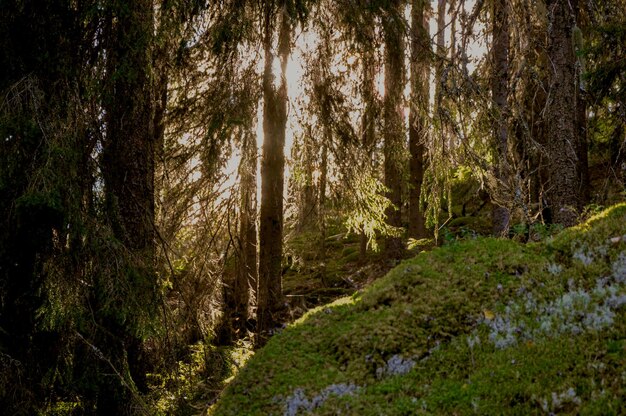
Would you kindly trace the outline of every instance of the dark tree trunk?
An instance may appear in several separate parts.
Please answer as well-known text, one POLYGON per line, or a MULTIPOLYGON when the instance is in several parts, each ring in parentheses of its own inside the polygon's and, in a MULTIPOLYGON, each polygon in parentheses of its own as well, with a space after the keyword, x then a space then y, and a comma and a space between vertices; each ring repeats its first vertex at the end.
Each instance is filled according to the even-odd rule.
POLYGON ((239 241, 240 263, 234 287, 235 309, 234 313, 235 323, 234 328, 239 331, 239 336, 245 335, 246 329, 250 327, 248 319, 248 310, 251 303, 251 290, 254 297, 258 280, 257 257, 256 197, 257 165, 257 142, 251 131, 245 131, 242 146, 242 158, 240 164, 240 189, 241 195, 239 241))
MULTIPOLYGON (((589 203, 591 198, 590 193, 590 181, 588 161, 588 149, 587 126, 587 101, 585 92, 578 88, 576 100, 577 108, 577 117, 578 149, 579 170, 581 191, 580 192, 580 205, 581 207, 589 203)), ((583 76, 579 72, 578 77, 583 76)))
MULTIPOLYGON (((286 64, 290 53, 291 27, 286 10, 281 10, 281 19, 279 35, 279 55, 282 70, 279 86, 275 88, 274 83, 272 44, 273 35, 270 23, 274 13, 270 10, 266 12, 265 55, 265 64, 263 80, 264 109, 263 120, 264 140, 261 167, 262 187, 261 192, 259 275, 257 320, 261 343, 263 339, 263 333, 271 329, 278 319, 277 314, 284 309, 282 286, 281 266, 283 245, 283 198, 284 174, 284 147, 285 141, 287 88, 285 76, 286 64)), ((266 7, 271 9, 271 4, 266 7)))
POLYGON ((312 137, 307 137, 304 141, 302 148, 302 153, 300 156, 300 165, 303 170, 305 183, 301 190, 298 202, 299 206, 298 221, 298 231, 301 232, 314 223, 317 215, 317 202, 316 187, 314 181, 314 159, 317 155, 313 150, 314 146, 312 137))
MULTIPOLYGON (((138 0, 128 4, 117 4, 112 5, 107 50, 108 89, 104 101, 106 117, 106 136, 103 148, 103 170, 107 215, 115 236, 128 249, 130 263, 125 278, 126 302, 135 303, 145 310, 136 310, 137 315, 150 314, 156 305, 156 276, 154 272, 155 253, 154 200, 155 113, 154 108, 152 64, 153 17, 152 0, 138 0)), ((141 353, 141 339, 136 335, 140 329, 137 317, 122 317, 104 316, 102 324, 112 335, 111 343, 122 343, 117 346, 111 345, 111 360, 122 372, 128 364, 132 379, 141 390, 146 388, 145 380, 146 366, 141 353)), ((128 410, 130 394, 127 387, 111 386, 121 380, 112 381, 104 380, 106 393, 99 396, 98 410, 101 414, 112 411, 123 413, 128 410)))
POLYGON ((113 25, 108 54, 110 91, 105 100, 106 118, 106 138, 103 155, 103 171, 105 180, 108 214, 116 236, 133 253, 141 256, 148 268, 152 267, 155 254, 154 207, 154 159, 155 143, 153 86, 151 50, 151 41, 153 28, 152 1, 141 0, 132 2, 132 6, 119 6, 117 20, 113 25))
POLYGON ((509 48, 509 8, 508 1, 493 1, 492 23, 493 27, 492 60, 492 76, 491 80, 493 115, 493 127, 495 151, 496 156, 494 166, 496 185, 493 191, 496 197, 492 199, 492 226, 494 236, 503 236, 508 234, 510 215, 509 209, 501 203, 509 198, 506 192, 501 192, 509 186, 508 139, 508 110, 509 48))
POLYGON ((443 72, 445 61, 445 56, 446 52, 445 47, 445 31, 446 29, 445 20, 446 0, 438 0, 437 17, 436 55, 435 94, 434 112, 437 114, 441 111, 442 97, 442 84, 443 72))
MULTIPOLYGON (((517 98, 515 100, 518 107, 519 116, 512 118, 513 124, 510 135, 510 143, 509 148, 512 152, 524 186, 519 190, 522 199, 524 220, 529 223, 534 221, 533 217, 538 214, 542 214, 544 197, 543 193, 546 174, 546 167, 542 160, 546 154, 540 150, 545 148, 545 120, 541 113, 545 107, 547 98, 545 86, 549 82, 544 74, 539 79, 527 74, 510 85, 514 88, 509 93, 517 98)), ((535 45, 541 45, 542 50, 545 50, 545 34, 541 34, 537 31, 530 30, 525 36, 529 38, 528 43, 530 49, 535 45)), ((527 61, 527 68, 545 68, 545 54, 534 54, 524 53, 525 57, 530 55, 527 61)), ((523 26, 531 28, 530 15, 523 26)), ((547 71, 539 71, 543 74, 547 71)))
MULTIPOLYGON (((576 96, 577 114, 576 118, 578 141, 579 177, 581 189, 580 194, 581 199, 580 204, 581 208, 590 202, 591 196, 588 151, 589 150, 587 129, 588 125, 587 120, 587 113, 588 99, 584 84, 585 82, 583 78, 585 69, 584 58, 577 56, 583 52, 584 44, 583 34, 580 28, 575 27, 572 34, 576 63, 576 96), (580 32, 579 42, 575 41, 578 37, 576 32, 580 32)), ((575 16, 576 22, 580 22, 582 9, 584 6, 575 8, 575 16)))
POLYGON ((408 236, 417 239, 427 237, 426 233, 424 213, 420 204, 426 160, 425 145, 428 139, 428 104, 430 97, 429 93, 431 52, 429 29, 428 3, 424 0, 413 0, 412 9, 411 66, 411 89, 412 95, 409 120, 410 183, 409 194, 409 223, 408 236))
MULTIPOLYGON (((384 117, 385 130, 384 135, 384 163, 385 185, 388 189, 386 196, 393 205, 386 210, 387 225, 398 228, 402 226, 401 218, 402 192, 402 161, 404 149, 403 87, 404 83, 404 35, 402 25, 394 18, 387 16, 384 26, 385 44, 385 80, 384 117)), ((385 253, 389 259, 400 259, 403 254, 403 245, 401 237, 388 236, 385 245, 385 253)), ((398 3, 395 7, 395 12, 398 17, 403 15, 401 7, 398 3)))
POLYGON ((156 97, 155 108, 154 123, 153 121, 155 142, 154 146, 155 150, 155 166, 163 163, 164 155, 165 128, 166 128, 165 116, 167 107, 168 95, 168 75, 163 71, 159 76, 155 86, 156 97))
POLYGON ((580 148, 576 121, 577 115, 576 95, 577 85, 575 74, 576 60, 572 43, 572 33, 574 26, 574 18, 578 5, 576 0, 549 0, 547 4, 549 17, 548 43, 550 91, 546 110, 546 121, 545 126, 547 149, 549 159, 547 193, 553 223, 569 226, 576 224, 581 206, 580 162, 579 157, 580 148))
POLYGON ((328 143, 330 143, 331 137, 331 132, 329 127, 326 127, 324 141, 322 145, 321 152, 320 174, 318 187, 319 191, 317 200, 318 212, 318 223, 320 235, 320 258, 325 260, 326 252, 326 247, 325 243, 326 237, 326 213, 325 209, 326 201, 326 193, 328 170, 328 143))
POLYGON ((616 126, 614 131, 609 140, 610 157, 610 161, 611 165, 619 171, 623 170, 621 166, 626 160, 626 137, 625 133, 626 127, 625 125, 620 123, 616 126))
POLYGON ((372 44, 362 45, 362 65, 363 75, 361 90, 362 88, 362 99, 365 107, 362 120, 362 145, 365 151, 367 158, 366 163, 371 163, 371 159, 375 149, 376 143, 376 128, 377 108, 376 77, 378 66, 375 49, 372 45, 375 41, 374 23, 372 22, 371 27, 367 28, 367 42, 372 44))
MULTIPOLYGON (((376 121, 377 111, 376 82, 377 62, 375 52, 373 49, 374 37, 374 22, 367 29, 367 35, 366 44, 362 46, 362 68, 363 72, 362 89, 362 99, 365 107, 362 119, 362 146, 364 150, 365 158, 363 167, 365 172, 372 162, 372 158, 376 144, 376 121)), ((361 231, 359 249, 361 263, 366 261, 367 249, 368 238, 365 231, 361 231)))

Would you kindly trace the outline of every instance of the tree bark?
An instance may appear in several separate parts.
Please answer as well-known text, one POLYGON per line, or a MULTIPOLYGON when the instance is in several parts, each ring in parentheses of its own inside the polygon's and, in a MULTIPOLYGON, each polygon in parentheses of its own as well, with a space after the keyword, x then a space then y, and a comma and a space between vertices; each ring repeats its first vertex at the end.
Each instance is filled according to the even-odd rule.
POLYGON ((303 141, 300 157, 300 164, 304 178, 305 183, 300 190, 298 201, 299 206, 297 231, 301 232, 311 225, 315 223, 317 215, 317 195, 316 186, 314 182, 314 160, 317 156, 314 150, 315 146, 312 137, 307 136, 303 141))
POLYGON ((494 166, 496 185, 493 191, 497 197, 492 199, 492 227, 494 236, 503 236, 508 234, 510 215, 509 209, 500 202, 510 199, 505 192, 500 192, 507 187, 509 180, 508 143, 508 103, 509 53, 509 6, 508 1, 493 1, 492 23, 493 27, 492 64, 493 71, 491 80, 493 115, 493 124, 494 144, 496 156, 494 166))
MULTIPOLYGON (((104 99, 106 135, 103 147, 103 159, 102 170, 104 178, 107 214, 115 236, 126 248, 130 255, 129 271, 125 277, 127 281, 126 295, 145 310, 136 311, 137 315, 150 314, 156 303, 156 276, 154 269, 156 253, 154 219, 155 212, 154 195, 155 143, 153 81, 152 67, 153 27, 153 3, 149 0, 140 0, 127 4, 114 4, 111 9, 110 34, 108 39, 107 58, 108 89, 104 99)), ((122 342, 119 346, 111 345, 112 362, 121 370, 128 366, 132 378, 141 391, 146 388, 145 374, 147 369, 141 351, 141 340, 137 335, 140 324, 132 317, 128 320, 121 317, 119 322, 112 322, 110 317, 102 317, 102 324, 115 337, 109 341, 115 343, 122 342)), ((131 392, 125 387, 111 386, 109 381, 103 388, 108 393, 99 395, 98 410, 100 414, 115 412, 121 414, 127 411, 131 392)))
POLYGON ((446 52, 445 47, 445 32, 446 28, 445 21, 446 0, 438 0, 437 19, 436 53, 436 57, 437 61, 435 79, 435 96, 434 111, 436 115, 440 110, 442 98, 442 84, 443 72, 445 61, 445 56, 446 52))
MULTIPOLYGON (((587 204, 591 200, 590 191, 590 178, 588 156, 587 117, 587 110, 588 100, 583 78, 585 70, 584 57, 578 56, 584 48, 583 31, 576 26, 572 34, 576 64, 576 89, 577 121, 579 170, 581 189, 581 207, 587 204)), ((575 9, 575 16, 576 22, 580 22, 582 9, 584 5, 575 9)))
MULTIPOLYGON (((394 16, 387 16, 384 26, 385 46, 385 75, 384 122, 385 126, 383 151, 384 155, 384 163, 385 185, 388 189, 386 196, 393 205, 386 210, 387 225, 398 228, 402 226, 401 218, 402 192, 402 160, 404 148, 403 88, 404 82, 404 37, 402 25, 397 20, 403 15, 400 3, 394 5, 394 16)), ((388 236, 386 239, 385 252, 389 259, 398 259, 402 257, 403 249, 402 238, 395 236, 388 236)))
POLYGON ((269 330, 277 321, 277 315, 284 307, 282 288, 281 266, 283 245, 283 214, 284 158, 285 132, 287 116, 286 106, 287 96, 287 87, 285 75, 287 61, 290 53, 291 27, 286 8, 282 12, 279 34, 279 55, 282 73, 278 88, 273 87, 274 75, 272 69, 273 58, 272 49, 273 32, 271 22, 273 15, 272 6, 268 4, 266 12, 266 30, 264 43, 265 53, 265 64, 263 80, 264 107, 263 122, 264 138, 261 168, 262 183, 260 217, 260 240, 258 301, 257 317, 258 329, 262 339, 262 333, 269 330))
POLYGON ((412 0, 412 16, 411 61, 411 92, 412 96, 409 120, 410 183, 409 194, 409 227, 408 232, 409 236, 416 239, 425 238, 426 233, 424 213, 421 207, 421 196, 426 160, 425 145, 428 139, 428 113, 431 53, 429 29, 428 3, 424 0, 412 0))
POLYGON ((550 87, 546 111, 546 139, 549 162, 548 170, 549 174, 547 196, 553 222, 565 226, 571 226, 576 223, 581 205, 581 191, 578 131, 576 125, 577 112, 576 97, 577 84, 575 76, 576 61, 572 43, 572 31, 574 27, 574 18, 578 5, 576 0, 550 0, 547 2, 549 18, 548 46, 550 87))
MULTIPOLYGON (((586 93, 578 87, 577 90, 576 102, 577 108, 577 120, 578 146, 579 173, 581 190, 580 193, 580 206, 581 208, 589 202, 591 198, 590 191, 591 190, 588 155, 587 121, 587 102, 586 93)), ((577 75, 578 79, 583 75, 579 72, 577 75)), ((580 81, 576 84, 579 85, 580 81)))
POLYGON ((106 117, 106 139, 103 151, 103 172, 105 179, 107 206, 116 237, 128 248, 145 259, 146 266, 151 267, 155 257, 154 206, 154 110, 151 44, 153 27, 152 2, 147 0, 138 0, 130 6, 119 7, 117 21, 112 29, 113 34, 108 52, 109 57, 110 93, 105 101, 106 117))
POLYGON ((248 323, 248 313, 249 307, 254 299, 258 282, 257 255, 256 199, 257 165, 257 142, 251 131, 243 131, 242 156, 240 164, 240 187, 241 199, 240 208, 239 243, 240 265, 235 279, 234 292, 235 309, 234 314, 235 322, 234 326, 240 336, 245 335, 246 329, 250 327, 248 323), (253 296, 251 300, 251 291, 253 296))
POLYGON ((318 188, 319 191, 317 200, 318 212, 318 223, 320 235, 320 259, 325 259, 326 253, 326 212, 325 208, 326 202, 326 194, 328 170, 328 145, 332 137, 332 133, 330 128, 327 125, 325 128, 324 141, 322 144, 321 153, 320 174, 318 188))
MULTIPOLYGON (((376 144, 376 117, 377 109, 376 82, 377 62, 375 52, 373 47, 375 32, 374 21, 367 28, 367 44, 362 45, 362 65, 363 77, 361 89, 362 89, 362 98, 364 105, 364 112, 362 118, 362 146, 364 150, 365 158, 363 168, 364 172, 372 163, 372 157, 376 144)), ((361 262, 365 262, 367 254, 367 248, 368 238, 365 233, 365 231, 361 231, 360 236, 359 253, 361 262)))

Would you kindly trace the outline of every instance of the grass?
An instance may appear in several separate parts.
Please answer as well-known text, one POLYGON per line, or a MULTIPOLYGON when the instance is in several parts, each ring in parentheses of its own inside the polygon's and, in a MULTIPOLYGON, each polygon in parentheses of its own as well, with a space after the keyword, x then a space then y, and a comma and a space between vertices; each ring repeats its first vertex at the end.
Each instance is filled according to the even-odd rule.
POLYGON ((208 413, 216 415, 261 415, 334 414, 385 415, 435 414, 618 414, 625 405, 626 359, 626 204, 610 208, 577 227, 566 230, 542 242, 523 245, 514 241, 485 238, 456 242, 405 261, 365 290, 309 312, 276 336, 248 362, 208 413))

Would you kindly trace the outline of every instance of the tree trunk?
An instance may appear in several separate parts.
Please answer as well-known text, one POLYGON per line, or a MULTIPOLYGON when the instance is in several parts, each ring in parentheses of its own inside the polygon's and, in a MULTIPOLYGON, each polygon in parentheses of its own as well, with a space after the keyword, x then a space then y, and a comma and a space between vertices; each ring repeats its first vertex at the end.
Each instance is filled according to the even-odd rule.
POLYGON ((146 266, 151 267, 155 257, 154 230, 154 112, 151 65, 152 1, 140 0, 129 6, 120 7, 118 18, 112 29, 113 37, 108 53, 111 91, 105 102, 106 116, 106 138, 103 155, 103 173, 105 178, 107 205, 110 220, 117 238, 134 253, 142 256, 146 266))
POLYGON ((551 0, 547 2, 549 18, 548 49, 549 63, 550 91, 546 111, 546 139, 549 162, 548 173, 549 173, 547 195, 552 218, 554 223, 570 226, 576 224, 581 204, 581 192, 578 132, 576 123, 577 113, 576 96, 577 84, 575 76, 576 60, 572 43, 572 31, 574 27, 574 18, 577 7, 577 0, 551 0))
POLYGON ((305 182, 304 186, 300 190, 300 196, 298 200, 299 207, 297 232, 302 232, 313 223, 314 225, 317 215, 317 196, 316 187, 314 181, 314 160, 317 156, 314 150, 313 138, 307 135, 303 141, 302 150, 300 156, 300 164, 303 174, 305 182))
MULTIPOLYGON (((575 25, 572 35, 576 62, 576 87, 577 123, 578 145, 579 170, 581 189, 580 193, 581 199, 581 208, 590 202, 591 198, 590 194, 591 190, 588 153, 589 148, 587 131, 588 129, 587 116, 588 98, 583 77, 585 72, 585 57, 579 55, 585 49, 583 31, 575 25)), ((583 6, 576 8, 575 13, 576 22, 580 22, 583 6)))
MULTIPOLYGON (((156 276, 154 272, 155 253, 154 204, 154 160, 155 144, 152 60, 153 19, 152 0, 139 0, 128 4, 113 6, 107 57, 108 90, 104 100, 106 129, 106 135, 103 148, 103 170, 107 214, 115 236, 126 248, 131 256, 128 267, 133 269, 126 274, 126 295, 145 310, 133 312, 139 315, 150 314, 156 303, 156 276)), ((144 389, 146 368, 141 355, 141 340, 137 335, 140 324, 132 317, 128 320, 122 316, 119 322, 112 322, 109 315, 102 323, 115 338, 111 342, 122 342, 120 347, 111 346, 113 363, 123 370, 127 361, 131 377, 140 389, 144 389)), ((129 393, 126 387, 106 386, 113 387, 113 395, 123 391, 122 397, 109 397, 105 394, 99 395, 99 413, 114 411, 123 412, 128 408, 129 393)))
MULTIPOLYGON (((388 189, 386 196, 393 205, 386 210, 387 225, 398 228, 402 226, 401 218, 402 190, 402 162, 404 147, 403 84, 404 86, 404 35, 401 24, 394 18, 387 16, 384 27, 385 43, 385 78, 384 121, 385 126, 384 139, 384 163, 385 185, 388 189)), ((389 259, 401 259, 403 252, 402 238, 394 236, 388 236, 386 240, 385 253, 389 259)), ((395 7, 396 16, 403 16, 402 7, 398 3, 395 7)))
POLYGON ((445 56, 446 52, 445 47, 445 27, 446 29, 445 21, 446 0, 438 0, 437 19, 436 53, 436 57, 437 61, 435 79, 435 94, 434 113, 437 114, 440 110, 442 98, 442 86, 443 70, 445 62, 445 56))
POLYGON ((508 1, 494 1, 492 17, 493 25, 492 62, 492 75, 491 80, 493 115, 493 128, 495 151, 496 155, 494 166, 496 185, 492 191, 497 198, 492 198, 492 227, 494 236, 504 236, 508 233, 510 218, 509 209, 501 203, 510 199, 506 192, 501 192, 509 185, 508 140, 508 107, 509 37, 509 12, 508 1))
POLYGON ((330 143, 332 133, 327 125, 325 128, 324 141, 322 144, 321 153, 320 174, 318 187, 319 191, 317 203, 318 209, 318 223, 320 235, 320 259, 325 259, 326 253, 326 247, 325 243, 326 239, 326 213, 325 209, 326 201, 326 192, 328 169, 328 143, 330 143))
MULTIPOLYGON (((588 149, 587 126, 587 101, 585 92, 578 88, 577 89, 577 98, 576 96, 577 114, 578 150, 580 185, 581 189, 580 194, 580 206, 581 208, 589 202, 591 198, 590 193, 590 176, 588 163, 588 149)), ((576 75, 580 78, 583 74, 579 73, 576 75)))
MULTIPOLYGON (((376 112, 377 107, 376 102, 376 80, 377 64, 375 52, 372 46, 374 42, 375 31, 374 22, 367 27, 367 44, 362 46, 362 68, 363 72, 362 89, 362 99, 365 107, 362 119, 362 145, 365 157, 363 163, 363 171, 366 171, 372 163, 372 158, 376 144, 376 112)), ((361 263, 366 261, 368 238, 364 231, 361 231, 359 249, 361 263)))
POLYGON ((283 198, 284 176, 284 146, 285 142, 287 87, 285 73, 290 50, 291 36, 291 27, 286 10, 282 11, 279 35, 279 55, 282 73, 279 88, 274 87, 272 44, 273 34, 271 28, 272 11, 267 10, 266 14, 265 53, 265 64, 263 80, 264 107, 263 122, 264 138, 261 168, 262 186, 261 194, 259 275, 257 319, 261 342, 263 338, 262 333, 269 330, 277 321, 277 315, 284 307, 282 288, 281 266, 283 243, 283 198))
POLYGON ((412 0, 412 10, 411 67, 411 91, 412 95, 409 120, 410 183, 409 194, 409 236, 416 239, 425 238, 426 234, 424 213, 420 206, 423 181, 426 164, 425 159, 425 144, 428 138, 428 113, 431 53, 429 29, 428 3, 424 0, 412 0))
POLYGON ((248 310, 251 303, 251 291, 255 293, 258 280, 257 257, 256 197, 257 149, 256 139, 252 133, 247 130, 243 132, 242 155, 240 166, 240 190, 241 196, 240 213, 239 246, 240 260, 239 269, 236 276, 234 288, 235 318, 234 327, 238 332, 239 337, 245 335, 246 329, 250 327, 248 323, 248 310))

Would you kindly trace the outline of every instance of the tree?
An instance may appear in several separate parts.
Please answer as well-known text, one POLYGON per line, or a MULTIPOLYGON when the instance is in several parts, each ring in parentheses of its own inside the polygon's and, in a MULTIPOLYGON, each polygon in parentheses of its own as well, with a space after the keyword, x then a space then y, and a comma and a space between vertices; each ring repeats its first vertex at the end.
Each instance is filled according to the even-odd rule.
MULTIPOLYGON (((102 392, 99 396, 98 412, 102 414, 123 414, 128 412, 130 389, 127 384, 135 382, 140 389, 146 389, 145 378, 147 368, 142 356, 142 336, 141 317, 153 315, 156 305, 155 240, 154 203, 155 141, 152 59, 154 22, 152 0, 140 0, 128 4, 124 2, 113 2, 109 5, 107 27, 107 88, 104 99, 106 133, 103 146, 102 169, 104 179, 107 216, 115 236, 128 252, 129 261, 123 283, 129 310, 110 311, 100 317, 102 326, 108 329, 111 335, 107 340, 111 360, 121 374, 125 374, 126 365, 130 371, 131 380, 103 379, 102 392)), ((99 282, 105 285, 113 282, 99 282)))
MULTIPOLYGON (((365 153, 365 157, 364 164, 371 165, 377 141, 377 115, 379 112, 379 98, 376 92, 376 74, 379 67, 376 57, 375 44, 375 19, 370 15, 368 20, 364 27, 364 38, 360 43, 360 52, 362 59, 362 75, 361 94, 364 107, 361 126, 362 147, 365 153)), ((359 246, 361 263, 365 261, 367 252, 368 238, 366 231, 362 230, 360 234, 360 242, 359 246)), ((362 170, 366 171, 371 166, 364 166, 362 170)))
POLYGON ((285 132, 287 117, 287 93, 286 68, 291 48, 292 19, 284 5, 279 6, 273 2, 266 2, 264 9, 264 36, 263 45, 265 56, 263 79, 263 126, 264 138, 261 165, 261 189, 259 275, 257 306, 257 321, 259 333, 269 330, 278 319, 277 315, 283 308, 282 280, 281 269, 283 242, 283 218, 284 156, 285 132), (278 86, 275 86, 275 75, 272 69, 274 58, 273 50, 275 17, 279 15, 278 48, 278 57, 280 61, 281 72, 278 86))
POLYGON ((576 60, 572 43, 572 35, 575 25, 575 17, 578 6, 578 0, 547 0, 549 25, 548 36, 548 51, 549 95, 546 107, 545 131, 548 157, 550 161, 548 167, 549 177, 547 187, 548 202, 554 223, 570 226, 576 224, 581 207, 581 189, 579 155, 579 140, 576 121, 577 109, 577 84, 575 76, 576 60))
POLYGON ((256 290, 258 285, 257 250, 256 202, 257 178, 257 143, 252 131, 246 127, 242 133, 243 139, 241 146, 242 154, 239 169, 240 180, 239 241, 239 265, 235 279, 234 295, 235 305, 235 326, 241 336, 245 334, 245 330, 248 326, 248 310, 250 303, 250 291, 256 296, 256 290))
MULTIPOLYGON (((386 195, 392 205, 386 210, 387 224, 400 230, 402 224, 401 217, 402 195, 402 161, 404 157, 404 126, 403 103, 403 90, 405 74, 404 63, 404 23, 402 2, 396 1, 390 3, 389 9, 383 18, 383 29, 385 40, 385 58, 384 62, 385 74, 385 91, 383 108, 384 126, 384 173, 385 178, 384 183, 388 190, 386 195)), ((390 259, 399 259, 403 253, 402 239, 397 235, 391 235, 386 238, 385 252, 390 259)))
MULTIPOLYGON (((493 124, 495 155, 494 165, 496 186, 494 191, 498 196, 498 189, 506 188, 509 181, 508 144, 508 112, 509 48, 509 8, 508 1, 494 1, 492 15, 492 66, 491 84, 493 115, 493 124)), ((510 213, 504 202, 492 198, 492 219, 493 235, 502 236, 508 233, 510 218, 510 213)))
POLYGON ((424 174, 426 166, 425 153, 425 146, 428 141, 428 135, 429 127, 428 122, 430 78, 430 66, 432 50, 430 45, 429 24, 429 4, 423 0, 413 0, 411 15, 411 98, 409 132, 409 146, 410 158, 409 169, 410 173, 409 196, 409 226, 408 233, 409 237, 417 239, 426 237, 426 233, 424 213, 421 207, 421 202, 424 174))
POLYGON ((98 48, 91 42, 97 31, 97 21, 88 13, 95 5, 87 0, 79 5, 61 1, 50 1, 43 4, 28 2, 3 2, 0 26, 0 159, 0 300, 0 366, 0 407, 7 414, 39 413, 53 391, 60 395, 76 393, 80 388, 71 382, 74 367, 83 363, 76 353, 75 330, 81 319, 81 304, 87 288, 79 283, 92 263, 85 251, 89 215, 93 213, 93 191, 91 155, 94 150, 94 133, 92 113, 87 105, 93 74, 90 69, 98 48))

